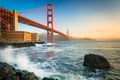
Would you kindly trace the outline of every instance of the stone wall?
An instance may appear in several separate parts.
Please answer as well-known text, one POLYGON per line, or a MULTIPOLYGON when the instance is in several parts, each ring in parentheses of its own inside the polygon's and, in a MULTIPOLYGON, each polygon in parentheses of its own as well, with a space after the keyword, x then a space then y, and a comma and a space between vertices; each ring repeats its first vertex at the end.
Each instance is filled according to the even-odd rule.
POLYGON ((31 33, 27 32, 24 32, 24 41, 31 41, 31 33))
POLYGON ((3 38, 7 41, 11 41, 9 42, 14 41, 12 42, 16 41, 19 42, 23 42, 24 40, 24 42, 28 41, 32 41, 35 42, 39 41, 39 35, 36 33, 32 33, 24 31, 1 31, 1 34, 3 38))
POLYGON ((3 38, 7 41, 20 41, 18 42, 25 41, 31 41, 31 33, 26 32, 22 31, 2 31, 1 34, 3 38))
POLYGON ((34 42, 39 41, 39 35, 36 33, 31 33, 31 41, 36 41, 34 42))

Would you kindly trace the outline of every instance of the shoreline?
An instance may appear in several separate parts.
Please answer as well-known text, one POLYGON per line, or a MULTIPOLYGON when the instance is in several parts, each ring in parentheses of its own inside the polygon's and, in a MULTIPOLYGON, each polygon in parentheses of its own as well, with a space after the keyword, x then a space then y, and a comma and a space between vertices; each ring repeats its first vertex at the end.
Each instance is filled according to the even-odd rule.
POLYGON ((25 70, 17 69, 13 66, 9 64, 6 62, 1 62, 0 60, 0 80, 59 80, 57 79, 46 77, 46 76, 42 78, 38 76, 33 72, 32 72, 25 70))
POLYGON ((0 42, 0 48, 4 48, 8 46, 11 46, 15 48, 28 47, 35 46, 35 44, 44 44, 46 42, 42 41, 37 41, 39 42, 0 42))
POLYGON ((39 80, 39 77, 37 76, 32 72, 26 71, 28 70, 23 70, 17 69, 11 65, 5 62, 1 62, 0 60, 0 80, 39 80))

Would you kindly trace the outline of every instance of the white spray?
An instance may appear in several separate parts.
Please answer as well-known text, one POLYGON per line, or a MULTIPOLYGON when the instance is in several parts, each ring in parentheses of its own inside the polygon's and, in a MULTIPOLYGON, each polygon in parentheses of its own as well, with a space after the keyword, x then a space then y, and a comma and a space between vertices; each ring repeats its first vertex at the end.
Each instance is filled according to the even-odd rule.
POLYGON ((16 53, 11 46, 8 47, 2 50, 0 50, 0 62, 7 62, 9 64, 15 64, 18 66, 16 68, 23 70, 27 70, 28 71, 33 72, 38 76, 42 78, 46 76, 47 76, 48 73, 42 70, 43 69, 38 69, 37 66, 37 64, 32 63, 27 55, 24 54, 26 53, 16 53))

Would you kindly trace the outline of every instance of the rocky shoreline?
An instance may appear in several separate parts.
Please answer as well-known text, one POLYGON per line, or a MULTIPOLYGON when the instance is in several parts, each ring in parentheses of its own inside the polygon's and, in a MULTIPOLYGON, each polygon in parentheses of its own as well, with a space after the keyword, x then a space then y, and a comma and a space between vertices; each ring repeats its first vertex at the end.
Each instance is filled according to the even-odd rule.
POLYGON ((44 77, 45 78, 41 79, 34 74, 33 72, 29 72, 25 70, 16 69, 10 65, 5 62, 0 62, 0 80, 58 80, 56 79, 44 77))
POLYGON ((36 75, 32 72, 30 72, 23 70, 24 71, 17 69, 16 69, 10 65, 4 62, 0 62, 0 80, 39 80, 36 75))
POLYGON ((0 48, 3 48, 9 46, 9 45, 16 48, 27 47, 35 46, 35 44, 44 44, 46 42, 42 41, 38 41, 40 42, 0 42, 0 48))

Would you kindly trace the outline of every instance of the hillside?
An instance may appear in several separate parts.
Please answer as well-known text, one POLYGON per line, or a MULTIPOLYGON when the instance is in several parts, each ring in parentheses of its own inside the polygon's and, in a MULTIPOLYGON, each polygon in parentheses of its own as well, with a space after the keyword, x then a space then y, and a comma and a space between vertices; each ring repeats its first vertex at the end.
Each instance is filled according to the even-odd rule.
MULTIPOLYGON (((56 41, 63 41, 68 39, 61 35, 54 35, 55 42, 56 41)), ((44 33, 40 34, 39 35, 41 41, 46 41, 46 34, 44 33)))

